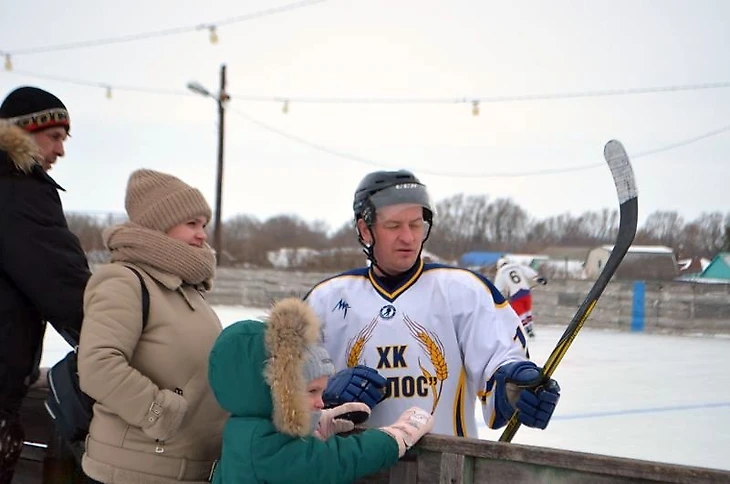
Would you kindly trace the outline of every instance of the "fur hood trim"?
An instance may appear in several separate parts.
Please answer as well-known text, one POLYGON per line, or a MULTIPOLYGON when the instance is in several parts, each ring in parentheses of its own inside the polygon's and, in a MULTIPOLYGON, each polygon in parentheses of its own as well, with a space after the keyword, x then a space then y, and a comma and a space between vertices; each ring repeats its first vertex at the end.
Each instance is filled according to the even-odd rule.
POLYGON ((16 169, 26 174, 30 173, 34 165, 39 164, 36 160, 41 157, 39 149, 37 145, 30 134, 21 128, 4 120, 0 119, 0 151, 5 151, 13 163, 16 169))
POLYGON ((288 298, 280 301, 273 306, 268 319, 265 337, 265 345, 269 357, 266 363, 265 378, 270 387, 273 405, 273 423, 278 430, 289 435, 303 437, 310 435, 311 429, 312 410, 308 406, 306 398, 306 383, 304 379, 304 366, 307 355, 307 348, 320 341, 320 322, 313 310, 307 303, 297 298, 288 298))

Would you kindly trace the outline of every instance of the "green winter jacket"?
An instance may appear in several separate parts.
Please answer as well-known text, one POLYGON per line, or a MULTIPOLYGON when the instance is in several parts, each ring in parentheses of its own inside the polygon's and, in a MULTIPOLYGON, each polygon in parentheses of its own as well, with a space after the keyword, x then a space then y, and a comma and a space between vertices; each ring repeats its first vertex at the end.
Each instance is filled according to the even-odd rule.
POLYGON ((319 322, 307 304, 297 299, 287 299, 275 304, 266 322, 248 320, 235 323, 226 328, 218 338, 210 354, 208 375, 212 389, 220 405, 232 414, 224 428, 222 455, 214 475, 213 484, 262 483, 272 484, 281 483, 349 483, 395 464, 398 459, 398 447, 395 440, 383 431, 372 429, 348 436, 332 436, 326 442, 312 436, 312 412, 306 405, 303 396, 306 383, 302 373, 304 359, 303 349, 319 337, 319 322))

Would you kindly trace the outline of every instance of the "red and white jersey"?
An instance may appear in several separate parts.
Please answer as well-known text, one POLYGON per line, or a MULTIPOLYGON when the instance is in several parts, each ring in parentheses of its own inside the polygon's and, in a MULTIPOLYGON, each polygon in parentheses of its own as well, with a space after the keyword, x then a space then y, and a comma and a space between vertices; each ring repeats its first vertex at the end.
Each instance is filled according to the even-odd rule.
POLYGON ((495 285, 505 298, 509 298, 515 295, 518 291, 523 290, 529 291, 534 286, 539 275, 535 270, 525 265, 517 263, 509 263, 499 268, 495 278, 495 285))
POLYGON ((375 407, 368 422, 369 427, 379 427, 391 424, 408 408, 415 405, 431 411, 435 418, 434 433, 478 438, 475 414, 476 399, 481 399, 484 421, 491 427, 495 419, 493 403, 493 374, 503 364, 527 359, 527 349, 521 323, 506 301, 486 278, 466 269, 420 262, 414 274, 395 288, 385 289, 367 267, 340 274, 316 285, 305 298, 321 319, 324 343, 338 370, 360 364, 375 368, 388 382, 387 398, 375 407))

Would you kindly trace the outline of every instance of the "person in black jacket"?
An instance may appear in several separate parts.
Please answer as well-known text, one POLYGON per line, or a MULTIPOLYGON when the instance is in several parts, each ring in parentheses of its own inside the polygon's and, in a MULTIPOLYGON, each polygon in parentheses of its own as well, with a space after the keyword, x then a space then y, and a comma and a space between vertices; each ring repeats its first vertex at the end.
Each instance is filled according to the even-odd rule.
POLYGON ((77 345, 83 316, 83 292, 90 274, 86 258, 78 239, 68 228, 58 191, 62 189, 47 173, 59 157, 64 156, 64 144, 70 128, 70 120, 65 105, 53 94, 34 87, 21 87, 10 93, 0 106, 0 484, 9 484, 23 444, 24 433, 18 417, 20 407, 29 387, 39 377, 39 366, 46 320, 72 345, 77 345))

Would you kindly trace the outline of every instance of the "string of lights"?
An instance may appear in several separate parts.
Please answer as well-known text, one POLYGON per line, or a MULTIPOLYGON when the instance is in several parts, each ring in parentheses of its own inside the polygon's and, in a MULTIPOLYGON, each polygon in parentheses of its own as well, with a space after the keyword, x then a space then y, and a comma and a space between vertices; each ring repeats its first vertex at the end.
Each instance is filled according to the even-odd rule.
MULTIPOLYGON (((566 100, 572 99, 619 96, 706 90, 730 88, 730 81, 646 87, 547 93, 467 97, 346 97, 296 97, 276 95, 268 96, 227 93, 230 99, 248 102, 260 102, 281 104, 283 113, 288 113, 292 103, 310 104, 361 104, 384 105, 426 105, 471 104, 473 116, 478 116, 480 103, 498 103, 566 100)), ((115 85, 105 82, 71 78, 24 71, 12 70, 10 73, 28 77, 48 80, 77 85, 105 89, 109 98, 112 90, 154 94, 185 96, 191 95, 189 91, 149 87, 115 85)))
MULTIPOLYGON (((592 163, 561 168, 515 172, 457 172, 435 171, 418 168, 418 173, 434 176, 453 178, 514 178, 553 175, 576 172, 605 167, 605 162, 592 163)), ((379 168, 391 169, 400 168, 350 153, 334 149, 305 139, 299 136, 287 132, 259 120, 240 110, 229 107, 228 109, 251 123, 291 141, 298 143, 327 154, 379 168)), ((730 131, 730 124, 698 135, 660 147, 631 155, 632 159, 644 157, 686 146, 730 131)))
POLYGON ((176 35, 203 30, 209 30, 209 39, 212 44, 216 44, 219 40, 217 27, 225 26, 272 15, 286 12, 324 2, 329 0, 303 0, 246 14, 222 19, 209 23, 177 27, 134 34, 129 34, 111 37, 35 47, 16 49, 0 50, 0 55, 5 56, 5 70, 12 70, 12 58, 18 56, 78 49, 130 42, 176 35))
POLYGON ((135 86, 114 85, 104 82, 78 79, 46 74, 41 74, 23 71, 12 70, 11 74, 21 75, 27 77, 47 80, 86 87, 100 88, 105 90, 107 99, 112 99, 112 90, 127 92, 131 92, 162 95, 185 96, 192 96, 193 94, 188 91, 180 89, 181 90, 135 86))
MULTIPOLYGON (((583 98, 719 89, 730 87, 730 82, 715 82, 638 88, 631 88, 574 92, 478 97, 441 97, 425 98, 406 97, 400 98, 372 97, 307 97, 263 96, 228 94, 230 99, 247 102, 282 103, 282 113, 289 113, 290 103, 339 104, 425 105, 470 103, 472 107, 472 115, 479 116, 479 103, 496 103, 561 100, 583 98)), ((190 91, 138 86, 113 85, 104 82, 87 80, 8 69, 13 74, 88 87, 105 89, 107 99, 111 99, 113 90, 160 95, 183 96, 193 96, 190 91)), ((570 167, 520 172, 447 172, 422 170, 418 171, 428 175, 458 178, 509 178, 552 175, 581 171, 602 167, 604 163, 601 162, 570 167)), ((353 154, 333 149, 284 131, 258 120, 244 112, 228 107, 231 111, 263 129, 273 132, 287 139, 307 146, 318 151, 372 166, 390 168, 387 164, 375 161, 353 154)), ((634 154, 631 158, 637 158, 671 150, 690 144, 730 131, 729 125, 662 147, 634 154)), ((327 0, 319 0, 287 5, 290 7, 314 3, 327 0)), ((227 19, 232 22, 242 17, 227 19)))
POLYGON ((730 87, 730 82, 716 82, 714 83, 705 83, 636 88, 613 89, 586 91, 547 93, 477 97, 444 97, 398 98, 376 97, 302 97, 280 96, 248 96, 229 93, 231 98, 254 102, 277 102, 329 104, 432 104, 495 103, 570 99, 592 97, 601 97, 655 93, 717 89, 730 87))

